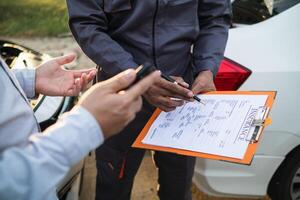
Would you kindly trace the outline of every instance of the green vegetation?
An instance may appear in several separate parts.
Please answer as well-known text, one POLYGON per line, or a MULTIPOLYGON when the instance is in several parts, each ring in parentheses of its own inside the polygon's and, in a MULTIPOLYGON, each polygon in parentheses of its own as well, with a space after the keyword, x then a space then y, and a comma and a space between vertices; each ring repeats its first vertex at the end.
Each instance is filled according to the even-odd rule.
POLYGON ((0 0, 0 35, 3 36, 53 36, 64 33, 68 31, 68 26, 67 22, 68 18, 66 3, 64 0, 0 0))

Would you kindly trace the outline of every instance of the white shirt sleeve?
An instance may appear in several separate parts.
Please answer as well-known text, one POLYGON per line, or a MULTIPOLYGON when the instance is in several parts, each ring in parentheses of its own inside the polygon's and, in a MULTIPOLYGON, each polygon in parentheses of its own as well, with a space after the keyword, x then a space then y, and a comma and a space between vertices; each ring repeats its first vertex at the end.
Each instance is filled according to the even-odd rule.
POLYGON ((1 200, 12 199, 51 199, 55 198, 55 190, 59 182, 64 178, 71 166, 75 164, 86 156, 88 152, 99 146, 104 140, 103 134, 101 129, 94 117, 85 109, 81 107, 75 107, 72 111, 62 116, 57 123, 41 134, 34 134, 29 138, 27 146, 23 148, 15 147, 8 148, 0 153, 0 194, 1 200))
POLYGON ((23 90, 28 98, 34 98, 35 96, 35 86, 36 70, 34 69, 13 69, 10 71, 14 74, 23 90))

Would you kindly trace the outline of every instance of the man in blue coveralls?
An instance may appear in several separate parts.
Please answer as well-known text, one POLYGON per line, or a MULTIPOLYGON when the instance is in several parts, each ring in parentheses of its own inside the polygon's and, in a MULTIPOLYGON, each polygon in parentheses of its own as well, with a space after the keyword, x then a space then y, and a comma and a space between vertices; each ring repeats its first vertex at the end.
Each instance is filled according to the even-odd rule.
MULTIPOLYGON (((193 95, 201 92, 215 90, 213 79, 217 71, 224 52, 228 35, 228 30, 230 26, 231 12, 230 0, 67 0, 70 19, 70 28, 75 38, 85 53, 96 63, 101 66, 100 79, 104 80, 128 68, 134 68, 146 62, 150 62, 165 74, 169 75, 186 86, 186 88, 173 84, 162 79, 151 87, 144 96, 144 103, 142 111, 138 113, 136 119, 131 123, 119 134, 106 141, 96 152, 98 173, 97 180, 96 199, 109 199, 124 200, 130 199, 131 191, 135 175, 138 169, 144 154, 144 150, 134 149, 130 147, 133 142, 151 115, 156 106, 165 111, 170 111, 183 104, 184 100, 190 100, 193 95), (169 97, 175 97, 183 100, 178 100, 169 97)), ((161 199, 166 200, 170 199, 183 200, 192 199, 190 190, 195 162, 195 158, 162 152, 155 152, 154 159, 159 171, 159 189, 158 194, 161 199)))

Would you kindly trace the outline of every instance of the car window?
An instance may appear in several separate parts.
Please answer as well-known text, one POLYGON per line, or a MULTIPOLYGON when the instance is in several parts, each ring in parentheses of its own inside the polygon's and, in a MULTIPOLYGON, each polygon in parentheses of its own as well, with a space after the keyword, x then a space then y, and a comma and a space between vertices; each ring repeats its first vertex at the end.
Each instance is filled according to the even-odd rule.
POLYGON ((272 17, 278 14, 299 3, 300 3, 300 0, 236 0, 232 3, 233 13, 233 21, 234 23, 243 24, 254 24, 263 21, 272 17))

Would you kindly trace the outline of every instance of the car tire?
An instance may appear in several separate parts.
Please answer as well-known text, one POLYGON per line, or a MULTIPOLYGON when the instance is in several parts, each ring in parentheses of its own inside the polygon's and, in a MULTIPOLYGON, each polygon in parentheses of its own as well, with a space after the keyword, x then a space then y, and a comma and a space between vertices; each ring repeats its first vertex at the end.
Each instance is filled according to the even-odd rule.
POLYGON ((292 151, 286 158, 277 170, 273 177, 272 178, 269 185, 268 192, 269 195, 272 200, 300 200, 300 147, 298 147, 292 151))

